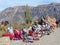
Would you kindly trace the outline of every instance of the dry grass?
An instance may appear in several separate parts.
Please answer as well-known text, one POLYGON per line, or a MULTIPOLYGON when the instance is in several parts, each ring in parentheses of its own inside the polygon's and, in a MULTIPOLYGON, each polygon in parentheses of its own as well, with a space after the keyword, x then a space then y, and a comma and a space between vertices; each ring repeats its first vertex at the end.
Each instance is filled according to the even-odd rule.
POLYGON ((4 32, 6 31, 0 31, 0 36, 1 38, 2 34, 6 33, 4 32))

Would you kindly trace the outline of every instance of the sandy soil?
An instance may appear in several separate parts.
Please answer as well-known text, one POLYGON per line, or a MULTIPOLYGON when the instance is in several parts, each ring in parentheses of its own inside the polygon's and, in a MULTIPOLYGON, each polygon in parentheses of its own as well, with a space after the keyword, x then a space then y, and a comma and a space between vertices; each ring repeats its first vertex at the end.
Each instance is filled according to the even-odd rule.
POLYGON ((11 45, 60 45, 60 28, 56 28, 53 33, 50 34, 52 35, 47 36, 47 35, 39 39, 41 40, 37 41, 34 41, 34 43, 26 43, 24 42, 23 44, 22 40, 15 41, 11 41, 11 45))

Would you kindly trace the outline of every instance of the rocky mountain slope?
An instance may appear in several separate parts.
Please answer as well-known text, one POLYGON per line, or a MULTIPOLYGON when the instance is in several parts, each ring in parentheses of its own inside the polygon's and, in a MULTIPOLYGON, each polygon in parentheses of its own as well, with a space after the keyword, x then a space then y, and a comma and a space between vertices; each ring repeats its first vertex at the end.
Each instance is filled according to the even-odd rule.
MULTIPOLYGON (((30 12, 30 14, 32 18, 32 20, 40 20, 42 16, 49 15, 53 16, 58 20, 60 20, 60 3, 50 3, 52 4, 41 5, 34 7, 29 6, 30 12)), ((25 16, 26 6, 13 6, 15 7, 11 7, 7 8, 1 12, 0 13, 0 20, 7 20, 11 22, 19 22, 20 23, 25 21, 25 16)))

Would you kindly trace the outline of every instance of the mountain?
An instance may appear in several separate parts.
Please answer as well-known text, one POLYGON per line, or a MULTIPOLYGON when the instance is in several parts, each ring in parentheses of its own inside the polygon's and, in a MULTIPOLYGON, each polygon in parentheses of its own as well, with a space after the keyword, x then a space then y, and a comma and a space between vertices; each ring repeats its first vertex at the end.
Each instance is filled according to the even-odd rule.
MULTIPOLYGON (((30 14, 32 18, 30 19, 33 20, 40 20, 42 16, 49 15, 53 16, 54 17, 58 20, 60 20, 60 3, 53 3, 49 4, 41 5, 35 7, 29 6, 30 14)), ((15 7, 11 7, 7 8, 1 12, 0 13, 0 20, 2 21, 3 20, 7 20, 11 22, 17 22, 21 23, 25 21, 25 16, 26 6, 13 6, 15 7)))

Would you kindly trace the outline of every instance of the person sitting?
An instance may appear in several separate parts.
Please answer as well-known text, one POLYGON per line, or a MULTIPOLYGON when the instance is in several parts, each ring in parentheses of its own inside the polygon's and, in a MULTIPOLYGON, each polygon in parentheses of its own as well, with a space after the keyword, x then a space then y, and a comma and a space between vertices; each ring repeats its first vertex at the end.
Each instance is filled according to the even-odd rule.
POLYGON ((8 27, 8 33, 13 34, 14 36, 13 28, 10 24, 10 27, 8 27))
POLYGON ((33 36, 33 31, 31 30, 29 30, 29 36, 33 36))
POLYGON ((19 35, 22 40, 23 33, 23 29, 22 29, 20 30, 19 31, 19 35))
POLYGON ((14 37, 13 26, 12 28, 10 24, 10 27, 8 27, 8 31, 7 32, 9 33, 4 33, 3 36, 9 36, 9 37, 11 41, 14 37))
POLYGON ((42 30, 44 30, 46 26, 44 25, 46 24, 42 23, 42 30))
POLYGON ((15 38, 18 40, 20 40, 19 32, 16 28, 13 30, 15 38))
POLYGON ((46 29, 49 29, 50 27, 50 25, 48 24, 46 24, 46 29))
POLYGON ((33 27, 32 25, 32 31, 35 32, 36 28, 35 24, 33 27))
POLYGON ((28 31, 25 26, 23 29, 23 42, 28 42, 28 31))

